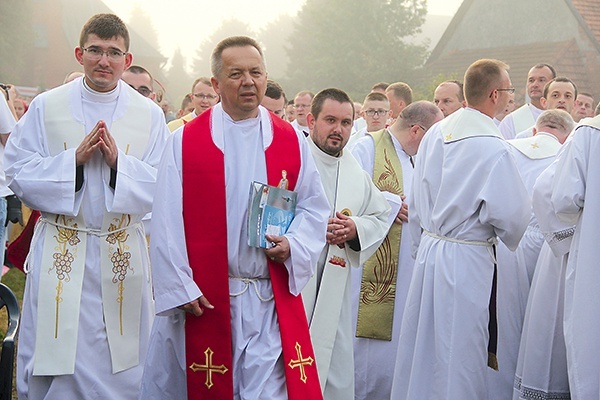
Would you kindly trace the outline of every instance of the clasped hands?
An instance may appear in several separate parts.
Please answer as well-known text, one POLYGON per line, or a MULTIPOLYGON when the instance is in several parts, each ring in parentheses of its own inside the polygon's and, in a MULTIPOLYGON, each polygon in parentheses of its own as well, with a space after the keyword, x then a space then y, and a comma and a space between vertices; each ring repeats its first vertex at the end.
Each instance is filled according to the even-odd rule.
POLYGON ((96 150, 100 151, 107 165, 116 171, 117 164, 118 148, 114 139, 108 130, 104 121, 100 120, 88 135, 86 135, 76 150, 76 166, 80 166, 86 164, 92 157, 96 150))
POLYGON ((345 242, 353 240, 357 237, 356 226, 352 218, 336 211, 336 216, 328 219, 326 238, 327 244, 332 245, 337 245, 341 248, 345 248, 345 242))

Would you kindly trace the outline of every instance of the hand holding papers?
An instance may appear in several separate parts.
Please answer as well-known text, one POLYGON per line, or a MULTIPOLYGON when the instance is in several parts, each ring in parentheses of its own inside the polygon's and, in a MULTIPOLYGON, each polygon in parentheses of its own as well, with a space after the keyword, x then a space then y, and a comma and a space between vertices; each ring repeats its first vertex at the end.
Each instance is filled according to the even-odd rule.
POLYGON ((268 248, 276 245, 266 239, 266 235, 277 236, 281 236, 286 233, 294 217, 297 199, 297 195, 295 192, 280 188, 271 186, 257 182, 253 182, 250 189, 248 221, 248 245, 253 247, 268 248))

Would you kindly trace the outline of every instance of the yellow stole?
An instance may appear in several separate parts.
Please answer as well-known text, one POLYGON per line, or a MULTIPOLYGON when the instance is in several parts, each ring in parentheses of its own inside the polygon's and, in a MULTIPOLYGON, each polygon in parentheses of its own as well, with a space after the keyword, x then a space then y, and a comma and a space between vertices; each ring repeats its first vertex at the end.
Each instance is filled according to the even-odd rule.
MULTIPOLYGON (((402 228, 401 224, 393 223, 386 237, 374 255, 363 266, 360 294, 356 336, 360 337, 391 341, 396 290, 397 268, 402 228)), ((403 194, 402 168, 390 135, 387 128, 379 131, 367 133, 373 137, 375 145, 375 158, 373 176, 374 183, 380 190, 389 192, 399 195, 403 194)))

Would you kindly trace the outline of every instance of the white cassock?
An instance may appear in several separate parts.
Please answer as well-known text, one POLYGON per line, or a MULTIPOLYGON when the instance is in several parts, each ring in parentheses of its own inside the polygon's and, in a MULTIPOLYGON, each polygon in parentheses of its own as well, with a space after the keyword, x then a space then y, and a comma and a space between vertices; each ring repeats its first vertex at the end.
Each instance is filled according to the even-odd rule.
POLYGON ((373 183, 369 176, 365 173, 349 151, 343 149, 341 157, 334 157, 322 152, 310 138, 307 139, 320 174, 323 185, 332 209, 338 212, 349 213, 355 223, 360 245, 360 251, 352 250, 348 241, 342 250, 337 245, 324 247, 317 265, 317 271, 306 286, 302 293, 308 318, 319 376, 325 399, 330 400, 354 399, 354 365, 352 349, 355 327, 352 323, 351 290, 351 272, 373 255, 385 237, 389 228, 388 218, 391 208, 385 197, 373 183))
MULTIPOLYGON (((158 164, 168 133, 162 111, 151 101, 133 97, 140 95, 120 80, 116 89, 108 93, 94 92, 84 86, 80 78, 71 83, 42 94, 35 98, 26 114, 14 129, 7 145, 5 159, 10 187, 29 207, 39 210, 44 214, 83 215, 86 228, 100 230, 105 211, 129 214, 138 221, 151 210, 158 164), (69 90, 66 116, 79 122, 87 135, 99 120, 104 120, 109 130, 115 126, 133 100, 147 104, 150 120, 146 121, 148 142, 141 159, 126 154, 125 148, 119 148, 116 187, 109 187, 109 169, 99 151, 84 165, 84 185, 76 192, 75 147, 51 156, 49 136, 58 134, 46 129, 45 111, 50 105, 45 101, 57 90, 69 90)), ((142 265, 132 265, 135 274, 142 274, 141 311, 139 326, 139 342, 128 344, 132 348, 139 347, 139 362, 136 366, 114 374, 103 311, 113 299, 103 300, 101 278, 101 240, 106 238, 80 232, 87 240, 78 327, 74 373, 55 376, 34 376, 35 359, 43 352, 57 351, 52 346, 36 349, 36 328, 39 322, 38 305, 39 283, 42 275, 52 268, 52 263, 42 262, 46 230, 50 229, 48 224, 38 223, 29 255, 29 271, 26 284, 21 322, 18 352, 17 386, 20 397, 30 399, 79 399, 106 398, 135 399, 138 395, 154 311, 145 236, 142 229, 129 232, 143 253, 142 265)), ((62 355, 50 353, 50 358, 60 359, 62 355)), ((70 314, 69 319, 76 320, 76 316, 70 314)))
MULTIPOLYGON (((394 310, 394 318, 391 341, 354 337, 355 399, 367 400, 372 399, 389 399, 393 380, 397 349, 401 323, 407 294, 413 270, 414 260, 411 255, 409 235, 407 229, 408 224, 403 222, 403 229, 400 242, 394 310)), ((361 166, 372 177, 374 166, 375 148, 373 138, 370 136, 358 141, 352 150, 353 154, 361 166)), ((410 197, 412 190, 412 180, 413 168, 409 156, 405 153, 397 139, 391 134, 392 141, 402 168, 403 190, 405 196, 410 197)), ((352 303, 353 327, 356 329, 362 273, 362 264, 360 268, 352 270, 352 303)), ((390 201, 401 202, 399 196, 386 192, 390 201)), ((397 216, 397 206, 396 211, 392 216, 397 216)))
POLYGON ((555 177, 552 186, 552 205, 559 218, 567 224, 576 225, 566 270, 564 312, 564 330, 567 353, 569 381, 572 399, 577 400, 597 398, 600 391, 600 343, 597 338, 600 327, 600 314, 598 308, 600 301, 600 276, 598 272, 598 239, 600 235, 599 221, 600 175, 600 116, 592 119, 582 120, 558 160, 555 177))
MULTIPOLYGON (((552 182, 554 178, 557 163, 557 159, 540 175, 533 188, 532 205, 545 240, 542 246, 535 269, 524 319, 516 371, 514 381, 513 400, 566 400, 570 399, 565 342, 563 330, 564 290, 566 262, 574 230, 573 226, 566 224, 558 219, 551 203, 552 182)), ((565 148, 562 147, 557 158, 565 148)))
POLYGON ((410 217, 409 222, 413 253, 416 259, 401 327, 395 376, 392 388, 392 399, 426 399, 430 400, 465 399, 481 400, 487 396, 486 373, 488 361, 489 321, 489 308, 494 266, 491 243, 498 237, 511 249, 516 248, 526 228, 530 215, 530 201, 509 148, 491 118, 472 108, 466 108, 457 111, 432 127, 421 141, 413 178, 413 193, 409 200, 410 217), (510 185, 510 197, 505 191, 510 185))
MULTIPOLYGON (((497 249, 498 272, 497 279, 498 350, 497 354, 499 371, 488 369, 488 400, 503 400, 512 397, 514 380, 524 316, 531 283, 538 258, 544 239, 532 209, 530 209, 529 224, 516 250, 512 251, 503 243, 499 243, 497 249)), ((533 137, 509 140, 510 147, 523 181, 530 197, 537 178, 553 161, 561 146, 557 138, 549 133, 540 132, 533 137)))
MULTIPOLYGON (((279 328, 266 256, 263 250, 248 246, 247 213, 250 186, 253 181, 268 182, 264 152, 273 139, 268 114, 261 106, 260 117, 233 122, 219 104, 213 108, 213 126, 217 123, 223 129, 212 129, 213 142, 225 153, 229 282, 231 308, 234 393, 235 400, 287 399, 279 328), (257 278, 245 284, 240 278, 257 278)), ((192 278, 187 255, 182 212, 182 197, 181 162, 183 129, 178 129, 169 139, 160 165, 153 214, 153 224, 164 229, 154 229, 151 241, 151 250, 157 314, 152 330, 152 336, 145 368, 140 399, 145 400, 187 399, 184 320, 186 313, 176 308, 201 296, 201 292, 192 278)), ((324 245, 329 207, 316 167, 303 135, 298 137, 301 154, 301 167, 295 190, 298 194, 296 215, 286 235, 290 244, 291 256, 284 262, 289 274, 290 293, 299 294, 312 275, 319 255, 324 245)))
POLYGON ((544 110, 539 109, 532 104, 528 103, 515 110, 509 114, 503 119, 498 127, 503 137, 507 140, 514 139, 517 134, 533 126, 539 116, 544 110))

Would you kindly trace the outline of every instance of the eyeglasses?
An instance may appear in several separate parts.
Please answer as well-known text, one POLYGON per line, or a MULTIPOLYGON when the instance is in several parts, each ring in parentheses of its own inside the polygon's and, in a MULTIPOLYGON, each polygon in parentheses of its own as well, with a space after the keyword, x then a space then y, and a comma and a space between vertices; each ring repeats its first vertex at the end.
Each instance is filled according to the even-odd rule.
POLYGON ((217 95, 207 94, 198 93, 194 93, 193 96, 199 99, 204 100, 213 100, 217 98, 217 95))
POLYGON ((128 52, 123 52, 117 49, 110 49, 105 51, 97 47, 89 47, 87 48, 82 48, 83 51, 87 53, 89 58, 92 60, 100 60, 105 53, 109 59, 113 61, 120 61, 128 52))
POLYGON ((411 128, 415 126, 417 126, 423 130, 425 132, 427 132, 428 129, 427 129, 421 125, 419 124, 414 124, 410 125, 411 128))
POLYGON ((495 90, 500 91, 505 91, 509 93, 510 94, 514 94, 515 92, 515 88, 513 87, 509 87, 511 88, 500 88, 495 90))
POLYGON ((145 86, 141 86, 138 88, 130 84, 129 86, 145 97, 149 97, 152 93, 152 90, 145 86))
POLYGON ((389 110, 379 109, 376 110, 372 109, 368 109, 370 110, 365 110, 364 112, 367 116, 371 117, 375 115, 381 116, 385 116, 385 114, 389 112, 389 110))
POLYGON ((292 106, 296 109, 305 108, 309 108, 310 106, 311 105, 303 104, 295 104, 292 106))

